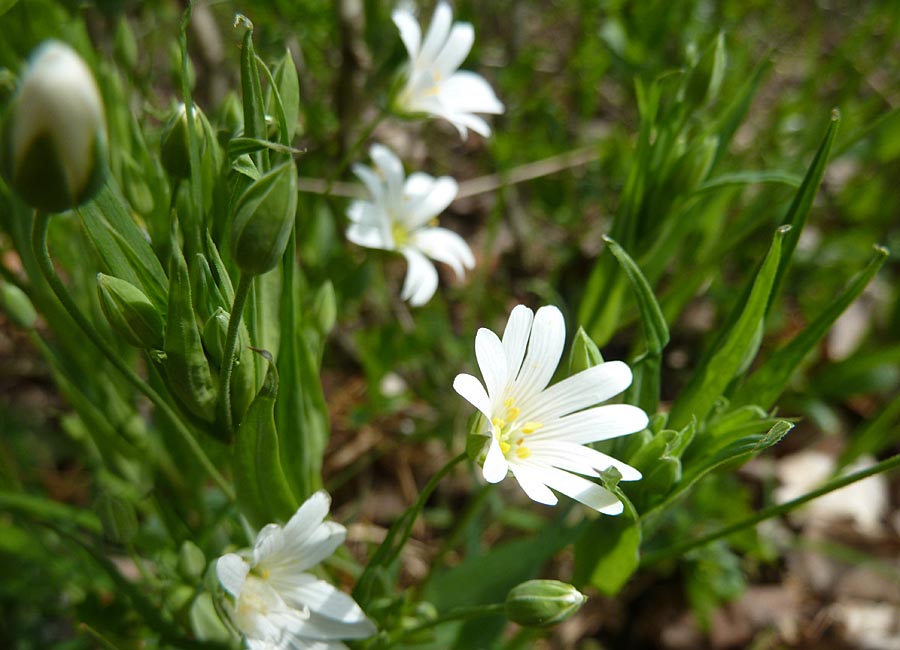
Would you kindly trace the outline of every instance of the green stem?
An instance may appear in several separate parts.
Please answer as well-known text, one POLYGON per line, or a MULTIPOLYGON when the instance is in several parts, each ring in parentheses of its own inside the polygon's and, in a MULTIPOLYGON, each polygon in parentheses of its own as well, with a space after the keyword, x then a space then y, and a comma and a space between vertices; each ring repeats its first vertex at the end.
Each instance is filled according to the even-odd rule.
POLYGON ((333 172, 328 180, 324 194, 326 197, 330 196, 335 182, 339 180, 359 151, 362 146, 388 114, 387 110, 381 109, 372 121, 365 127, 351 147, 349 147, 338 165, 337 169, 333 172))
POLYGON ((32 244, 37 263, 43 276, 70 316, 87 337, 107 359, 136 389, 147 397, 154 405, 173 425, 199 463, 228 498, 234 500, 234 492, 222 475, 217 470, 194 437, 180 418, 158 393, 125 364, 120 355, 105 342, 92 326, 69 294, 56 272, 51 261, 47 244, 47 235, 50 218, 49 214, 36 212, 32 230, 32 244))
POLYGON ((229 321, 222 361, 223 365, 220 379, 219 394, 223 410, 223 415, 229 435, 233 434, 234 426, 231 408, 231 401, 230 386, 233 369, 239 329, 245 304, 252 286, 253 276, 246 273, 241 273, 239 283, 235 293, 231 311, 229 315, 229 321))
POLYGON ((900 453, 870 467, 832 480, 820 487, 799 497, 787 502, 770 506, 761 510, 752 516, 692 540, 688 540, 646 555, 642 558, 641 567, 646 567, 679 557, 691 550, 728 536, 768 519, 782 515, 795 509, 804 504, 828 493, 877 474, 890 471, 900 466, 900 453))
MULTIPOLYGON (((505 603, 495 603, 486 605, 478 605, 460 608, 452 610, 431 620, 414 627, 402 630, 401 638, 432 628, 447 622, 467 620, 501 614, 505 614, 505 603)), ((401 640, 396 638, 395 642, 401 640)))

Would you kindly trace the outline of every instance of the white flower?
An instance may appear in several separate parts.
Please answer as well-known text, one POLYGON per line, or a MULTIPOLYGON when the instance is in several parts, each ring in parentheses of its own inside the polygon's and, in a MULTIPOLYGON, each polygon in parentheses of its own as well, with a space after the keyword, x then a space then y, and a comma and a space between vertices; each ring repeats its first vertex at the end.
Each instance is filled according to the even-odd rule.
POLYGON ((634 433, 643 429, 649 424, 646 414, 635 406, 621 404, 594 406, 621 392, 631 384, 632 376, 629 366, 619 361, 607 362, 582 371, 547 388, 562 355, 565 339, 565 324, 561 312, 554 306, 543 307, 535 313, 520 304, 512 311, 501 341, 494 332, 484 328, 478 330, 475 342, 476 357, 487 389, 473 375, 459 374, 453 383, 454 389, 480 411, 488 421, 490 441, 483 467, 484 478, 491 483, 501 482, 510 470, 528 497, 540 503, 554 506, 558 500, 551 488, 605 514, 617 515, 624 507, 614 494, 582 476, 598 477, 600 471, 616 466, 625 481, 639 480, 642 474, 630 466, 591 448, 586 444, 634 433))
POLYGON ((246 638, 249 650, 346 650, 346 646, 338 639, 359 639, 371 636, 377 630, 353 599, 326 582, 306 572, 332 554, 345 539, 346 529, 337 523, 323 521, 329 510, 330 498, 323 490, 310 497, 283 528, 275 524, 266 525, 258 534, 252 551, 242 555, 230 553, 218 558, 216 565, 217 578, 234 600, 233 606, 227 602, 230 619, 246 638))
POLYGON ((438 274, 428 257, 449 265, 460 279, 464 277, 465 271, 474 267, 474 257, 470 248, 460 236, 453 232, 435 225, 437 216, 446 209, 455 197, 458 189, 456 181, 446 176, 438 178, 422 173, 415 173, 405 178, 402 163, 393 152, 383 145, 371 146, 370 153, 376 169, 360 164, 354 165, 353 170, 365 185, 372 200, 356 200, 350 206, 347 213, 351 223, 347 231, 347 239, 361 246, 378 249, 399 251, 409 263, 401 297, 417 307, 428 302, 437 288, 438 274))
POLYGON ((105 176, 105 119, 101 95, 90 69, 71 47, 58 41, 50 40, 41 45, 34 53, 24 74, 17 95, 13 101, 5 128, 5 138, 0 155, 4 175, 24 200, 34 207, 50 212, 59 212, 76 206, 90 198, 100 186, 105 176))
POLYGON ((411 113, 425 113, 444 118, 453 124, 464 139, 467 135, 467 127, 486 137, 492 133, 488 124, 474 113, 502 114, 504 108, 485 79, 476 73, 457 70, 471 49, 474 39, 474 31, 471 24, 459 22, 452 24, 452 10, 446 2, 440 1, 437 6, 423 43, 421 28, 411 12, 403 8, 394 10, 392 17, 410 57, 409 69, 405 84, 395 102, 401 110, 411 113))

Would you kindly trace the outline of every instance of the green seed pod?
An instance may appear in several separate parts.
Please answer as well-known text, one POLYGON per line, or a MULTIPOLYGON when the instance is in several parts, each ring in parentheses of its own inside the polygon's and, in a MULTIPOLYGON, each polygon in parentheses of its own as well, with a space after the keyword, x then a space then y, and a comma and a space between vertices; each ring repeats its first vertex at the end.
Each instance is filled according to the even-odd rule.
MULTIPOLYGON (((182 103, 177 108, 164 127, 161 140, 161 160, 164 168, 171 177, 183 179, 190 177, 190 151, 188 137, 188 122, 186 106, 182 103)), ((201 158, 206 147, 203 129, 203 123, 204 117, 199 107, 195 103, 193 110, 194 133, 199 144, 201 158)))
POLYGON ((200 334, 193 308, 187 268, 183 257, 179 251, 174 251, 171 260, 169 295, 167 321, 164 343, 165 358, 163 362, 166 377, 171 392, 176 395, 190 412, 208 422, 215 420, 216 392, 208 362, 204 352, 200 334))
POLYGON ((178 570, 183 577, 193 582, 198 582, 206 568, 206 559, 202 550, 195 544, 189 540, 185 540, 182 544, 179 550, 178 559, 178 570))
POLYGON ((235 438, 233 462, 237 499, 244 515, 255 525, 260 526, 272 521, 286 520, 296 511, 298 504, 290 488, 281 465, 278 438, 274 417, 274 410, 278 387, 278 379, 275 364, 270 362, 265 382, 240 424, 235 438))
POLYGON ((511 621, 526 627, 548 627, 558 624, 577 612, 586 601, 586 597, 571 585, 555 580, 528 580, 510 590, 505 601, 507 618, 511 621))
POLYGON ((582 327, 579 327, 573 340, 570 353, 569 368, 569 376, 605 362, 597 345, 587 334, 582 327))
POLYGON ((137 536, 138 528, 137 517, 133 505, 124 499, 104 491, 97 499, 94 508, 101 522, 105 536, 110 541, 117 544, 128 544, 137 536))
POLYGON ((162 316, 141 289, 124 280, 103 274, 97 273, 97 282, 100 305, 113 331, 132 346, 144 349, 161 349, 163 345, 164 325, 162 316))
POLYGON ((37 319, 37 315, 32 303, 28 296, 18 286, 4 282, 0 284, 0 310, 17 326, 27 330, 33 329, 37 319))
POLYGON ((237 201, 234 211, 231 240, 233 257, 239 268, 246 273, 259 275, 275 268, 283 256, 294 222, 297 203, 297 179, 293 162, 286 162, 267 173, 249 185, 237 201))
POLYGON ((101 95, 90 69, 72 48, 58 41, 51 40, 45 42, 34 52, 16 95, 9 107, 0 136, 0 172, 9 185, 32 207, 47 212, 61 212, 75 207, 92 198, 102 185, 106 176, 106 125, 101 95))

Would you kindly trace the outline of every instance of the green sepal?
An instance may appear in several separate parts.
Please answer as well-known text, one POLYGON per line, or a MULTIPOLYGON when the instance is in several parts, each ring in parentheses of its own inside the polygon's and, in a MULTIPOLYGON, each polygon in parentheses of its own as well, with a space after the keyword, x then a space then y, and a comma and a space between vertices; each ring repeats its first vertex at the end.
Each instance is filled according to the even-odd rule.
POLYGON ((164 322, 163 317, 143 291, 129 282, 98 272, 97 277, 98 294, 101 308, 113 331, 131 345, 143 349, 162 349, 164 338, 164 322))
POLYGON ((603 363, 604 361, 602 354, 594 341, 590 338, 582 327, 579 327, 574 337, 570 350, 568 372, 570 377, 582 371, 603 363))
POLYGON ((190 284, 187 267, 181 252, 176 250, 171 256, 169 298, 164 348, 166 355, 163 361, 167 382, 171 391, 189 411, 206 422, 213 422, 215 418, 217 396, 208 361, 204 352, 199 329, 192 304, 190 284))
POLYGON ((274 521, 286 521, 295 513, 298 503, 290 488, 282 468, 279 452, 278 433, 275 426, 274 411, 278 387, 278 377, 275 364, 270 361, 264 384, 251 404, 238 429, 234 443, 233 458, 237 499, 242 511, 255 526, 261 526, 274 521))

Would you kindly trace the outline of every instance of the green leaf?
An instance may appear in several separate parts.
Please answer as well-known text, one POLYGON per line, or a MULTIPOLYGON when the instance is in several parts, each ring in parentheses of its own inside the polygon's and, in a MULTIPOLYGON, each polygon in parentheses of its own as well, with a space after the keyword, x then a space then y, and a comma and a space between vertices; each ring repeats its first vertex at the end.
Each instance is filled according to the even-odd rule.
MULTIPOLYGON (((257 64, 256 56, 252 41, 253 27, 251 22, 243 16, 238 18, 244 18, 241 22, 246 29, 243 38, 241 56, 241 82, 243 103, 244 125, 244 136, 262 141, 266 140, 265 108, 257 64)), ((257 168, 261 171, 268 171, 268 162, 263 152, 258 152, 254 158, 257 168)))
POLYGON ((247 137, 235 137, 228 141, 228 153, 229 159, 235 160, 246 154, 254 153, 266 149, 288 155, 301 154, 305 152, 299 149, 266 140, 247 137))
POLYGON ((278 91, 286 125, 286 133, 284 139, 285 144, 290 144, 295 136, 300 114, 300 95, 298 74, 290 51, 286 49, 285 54, 277 64, 274 70, 274 86, 278 91))
POLYGON ((790 225, 791 229, 785 236, 782 253, 777 272, 766 310, 768 312, 779 292, 804 226, 806 222, 819 187, 827 164, 840 120, 840 113, 835 108, 832 112, 829 124, 820 146, 809 167, 803 181, 794 198, 783 220, 781 225, 790 225))
POLYGON ((576 585, 589 584, 606 596, 613 597, 622 589, 639 565, 640 560, 641 530, 638 516, 634 507, 619 489, 615 488, 616 495, 625 504, 623 513, 615 517, 599 517, 592 522, 587 530, 575 543, 575 564, 573 580, 576 585))
POLYGON ((881 247, 876 247, 875 255, 866 267, 854 277, 843 291, 804 330, 778 351, 763 365, 738 389, 732 400, 732 406, 754 403, 766 409, 771 407, 786 387, 794 371, 828 331, 836 320, 853 301, 859 296, 886 260, 889 251, 881 247))
POLYGON ((134 222, 118 189, 111 178, 93 200, 79 209, 85 230, 99 254, 107 273, 140 287, 156 307, 163 311, 167 301, 167 279, 164 271, 145 235, 134 222))
POLYGON ((748 170, 731 173, 726 173, 707 180, 696 187, 693 193, 698 194, 715 190, 731 185, 739 186, 759 184, 781 184, 799 188, 802 182, 801 177, 791 173, 775 170, 752 171, 748 170))
POLYGON ((687 386, 674 404, 670 417, 669 424, 672 428, 679 429, 687 425, 693 416, 699 421, 703 421, 726 388, 745 363, 749 353, 754 351, 754 338, 763 322, 781 256, 782 241, 790 229, 787 225, 777 229, 768 253, 759 271, 753 279, 748 298, 742 305, 740 314, 733 326, 723 335, 721 343, 704 363, 698 367, 687 386))

